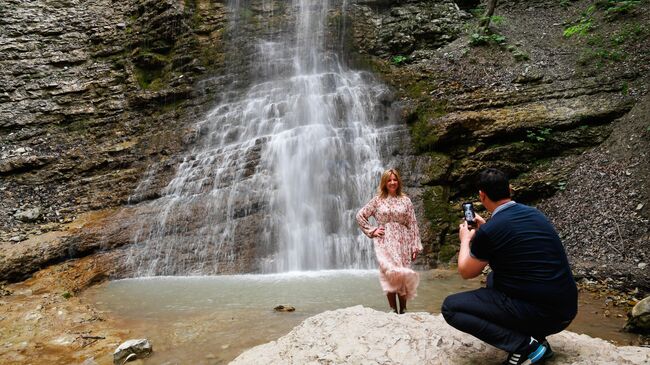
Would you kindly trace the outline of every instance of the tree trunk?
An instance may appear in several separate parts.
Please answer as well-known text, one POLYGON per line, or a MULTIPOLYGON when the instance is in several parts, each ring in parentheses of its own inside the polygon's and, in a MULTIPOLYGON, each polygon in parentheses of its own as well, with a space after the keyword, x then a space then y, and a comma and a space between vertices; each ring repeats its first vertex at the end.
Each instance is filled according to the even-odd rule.
POLYGON ((479 25, 482 29, 482 33, 487 34, 489 28, 491 17, 493 16, 497 1, 498 0, 487 0, 486 10, 481 20, 480 21, 479 25))

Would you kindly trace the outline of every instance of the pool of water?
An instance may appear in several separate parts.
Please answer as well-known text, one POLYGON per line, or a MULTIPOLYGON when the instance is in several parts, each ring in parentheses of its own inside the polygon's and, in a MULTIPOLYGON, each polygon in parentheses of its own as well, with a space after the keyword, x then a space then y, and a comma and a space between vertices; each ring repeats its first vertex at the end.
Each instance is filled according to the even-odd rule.
MULTIPOLYGON (((380 288, 376 271, 336 271, 301 272, 267 275, 246 275, 191 277, 161 277, 119 280, 86 291, 86 299, 102 310, 108 311, 121 327, 131 330, 131 338, 145 337, 151 340, 155 353, 145 364, 225 364, 246 349, 281 337, 306 318, 324 311, 358 305, 385 311, 389 309, 380 288), (275 312, 273 308, 278 305, 289 305, 296 308, 295 312, 285 313, 275 312)), ((409 312, 421 311, 439 313, 442 300, 449 294, 481 287, 480 280, 462 280, 452 272, 422 271, 418 297, 408 303, 409 312)), ((598 301, 583 295, 580 299, 580 314, 569 330, 611 340, 621 344, 633 343, 635 338, 619 331, 625 321, 611 311, 608 317, 603 317, 603 311, 598 301)))

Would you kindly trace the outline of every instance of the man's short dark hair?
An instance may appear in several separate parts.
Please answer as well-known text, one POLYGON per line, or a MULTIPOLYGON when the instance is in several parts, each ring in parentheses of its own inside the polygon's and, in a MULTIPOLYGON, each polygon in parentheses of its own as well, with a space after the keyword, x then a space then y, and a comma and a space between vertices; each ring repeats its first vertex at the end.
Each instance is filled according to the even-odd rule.
POLYGON ((493 168, 488 168, 480 172, 477 185, 478 189, 484 192, 490 200, 495 201, 495 202, 503 199, 510 198, 510 189, 508 177, 500 170, 493 168))

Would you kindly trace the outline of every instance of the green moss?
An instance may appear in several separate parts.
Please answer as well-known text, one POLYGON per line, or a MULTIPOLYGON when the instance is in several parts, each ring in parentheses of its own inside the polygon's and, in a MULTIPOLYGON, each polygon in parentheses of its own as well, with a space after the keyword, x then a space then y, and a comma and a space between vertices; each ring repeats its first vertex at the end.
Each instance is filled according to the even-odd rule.
POLYGON ((143 89, 158 89, 162 86, 160 80, 162 74, 162 70, 151 70, 135 67, 135 75, 139 85, 143 89))
POLYGON ((425 217, 432 221, 444 221, 447 216, 448 212, 446 208, 446 200, 447 194, 445 188, 442 186, 435 186, 425 190, 423 194, 423 198, 425 211, 425 217))
MULTIPOLYGON (((440 245, 439 254, 439 261, 448 261, 455 253, 458 244, 453 243, 453 248, 449 247, 445 248, 445 241, 451 229, 458 220, 457 214, 454 214, 448 201, 449 197, 449 192, 448 187, 439 185, 426 188, 423 193, 422 198, 424 205, 424 218, 431 223, 433 235, 439 238, 434 247, 440 245)), ((451 238, 449 241, 452 242, 451 238)))
POLYGON ((177 99, 179 100, 174 100, 170 102, 166 102, 162 104, 161 112, 169 112, 177 109, 182 105, 185 100, 183 99, 177 99))
POLYGON ((495 45, 503 45, 506 41, 506 37, 503 35, 494 33, 489 35, 478 33, 474 33, 470 35, 470 40, 469 44, 472 46, 495 45))
MULTIPOLYGON (((385 78, 391 73, 390 67, 390 63, 384 60, 365 54, 360 54, 356 53, 351 55, 351 58, 350 62, 353 67, 370 71, 385 78)), ((389 82, 391 80, 385 80, 389 82)))
POLYGON ((252 10, 248 8, 242 8, 239 10, 239 14, 242 20, 246 21, 244 22, 249 22, 253 19, 254 15, 252 10))
POLYGON ((90 129, 92 124, 92 120, 88 119, 78 119, 74 120, 70 120, 64 121, 57 125, 67 133, 72 134, 82 134, 90 129))
POLYGON ((433 225, 435 230, 439 232, 444 232, 449 228, 450 224, 455 223, 458 219, 457 215, 452 210, 448 200, 449 196, 449 192, 447 187, 440 185, 427 188, 423 193, 424 212, 425 216, 433 225))
POLYGON ((438 260, 441 262, 448 262, 456 255, 459 250, 459 246, 460 245, 451 243, 449 244, 445 244, 440 247, 438 260))
POLYGON ((441 153, 434 152, 430 153, 431 159, 431 163, 424 171, 429 179, 429 181, 436 182, 443 180, 446 176, 450 166, 451 166, 451 159, 448 155, 441 153))
MULTIPOLYGON (((437 126, 430 123, 433 119, 439 118, 446 114, 446 102, 431 102, 422 102, 415 111, 416 115, 415 122, 412 124, 411 129, 412 140, 415 148, 420 153, 433 150, 435 145, 439 138, 439 129, 437 126)), ((414 92, 412 89, 410 92, 414 92)))

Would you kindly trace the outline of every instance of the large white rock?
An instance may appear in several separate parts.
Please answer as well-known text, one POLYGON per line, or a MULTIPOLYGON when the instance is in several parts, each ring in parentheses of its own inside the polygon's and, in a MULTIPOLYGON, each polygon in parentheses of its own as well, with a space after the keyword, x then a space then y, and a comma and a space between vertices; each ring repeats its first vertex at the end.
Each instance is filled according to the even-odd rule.
MULTIPOLYGON (((443 364, 498 364, 506 357, 505 353, 447 325, 442 316, 425 313, 410 313, 402 315, 381 312, 360 306, 325 312, 307 319, 288 334, 275 341, 255 347, 243 353, 231 363, 236 365, 255 364, 301 365, 306 364, 443 364)), ((606 341, 565 331, 548 338, 556 356, 546 364, 650 364, 650 349, 631 346, 617 347, 606 341)))

